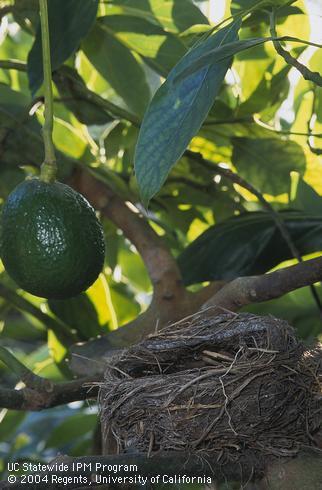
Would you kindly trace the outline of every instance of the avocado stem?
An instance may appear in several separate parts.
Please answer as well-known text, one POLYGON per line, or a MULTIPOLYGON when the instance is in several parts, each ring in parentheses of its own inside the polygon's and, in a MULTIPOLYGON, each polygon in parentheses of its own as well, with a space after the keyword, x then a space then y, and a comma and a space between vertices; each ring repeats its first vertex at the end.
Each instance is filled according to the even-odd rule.
POLYGON ((43 71, 44 79, 44 96, 45 100, 44 119, 44 123, 42 131, 45 151, 45 158, 41 168, 40 178, 41 180, 49 183, 55 181, 57 173, 57 168, 54 144, 53 143, 53 126, 54 120, 53 103, 52 80, 52 75, 49 30, 47 0, 39 0, 42 43, 43 71))

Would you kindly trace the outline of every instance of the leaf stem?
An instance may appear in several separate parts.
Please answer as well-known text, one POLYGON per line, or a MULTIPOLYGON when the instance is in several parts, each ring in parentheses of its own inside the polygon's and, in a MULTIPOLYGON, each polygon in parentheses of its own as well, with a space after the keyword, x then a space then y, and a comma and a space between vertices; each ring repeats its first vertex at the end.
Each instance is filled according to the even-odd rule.
POLYGON ((44 79, 45 110, 44 113, 45 120, 43 128, 43 138, 45 150, 45 158, 41 168, 40 179, 48 183, 55 181, 57 172, 57 167, 52 134, 53 132, 53 103, 52 80, 51 60, 48 15, 48 11, 47 0, 39 0, 42 43, 43 69, 44 79))

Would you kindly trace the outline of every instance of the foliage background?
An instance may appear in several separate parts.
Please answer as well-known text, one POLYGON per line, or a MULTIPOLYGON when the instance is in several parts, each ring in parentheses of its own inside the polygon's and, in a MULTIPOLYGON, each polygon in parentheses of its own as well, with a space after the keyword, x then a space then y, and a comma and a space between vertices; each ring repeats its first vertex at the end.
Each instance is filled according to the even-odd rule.
MULTIPOLYGON (((152 198, 147 213, 142 205, 133 168, 134 151, 138 135, 137 121, 141 120, 153 95, 170 71, 193 44, 209 29, 215 12, 217 23, 235 13, 255 9, 243 23, 239 38, 270 36, 268 18, 255 0, 207 1, 193 3, 189 0, 145 0, 81 1, 51 0, 50 4, 55 92, 55 120, 54 141, 57 149, 61 180, 69 180, 76 168, 87 167, 96 178, 106 182, 125 199, 136 204, 177 257, 186 284, 194 290, 207 281, 261 273, 294 262, 273 221, 252 194, 217 175, 215 169, 203 165, 184 156, 172 169, 160 191, 152 198), (105 99, 93 104, 92 92, 105 99), (126 117, 117 117, 114 105, 118 108, 126 117), (220 13, 213 7, 220 3, 220 13)), ((322 90, 300 76, 277 55, 270 42, 237 54, 206 120, 190 145, 190 149, 200 153, 208 160, 234 170, 256 187, 282 216, 298 249, 305 258, 318 255, 322 248, 322 90)), ((146 309, 151 298, 151 285, 141 258, 120 230, 102 216, 107 245, 106 268, 95 284, 82 296, 63 302, 42 300, 18 289, 1 267, 0 280, 0 316, 1 344, 7 347, 34 372, 58 382, 71 375, 64 361, 69 350, 45 324, 38 311, 63 322, 76 331, 79 341, 85 341, 122 326, 146 309), (3 289, 1 285, 11 290, 10 301, 3 289)), ((41 64, 36 0, 0 1, 1 26, 0 33, 0 67, 9 60, 22 61, 21 69, 0 69, 0 205, 14 187, 28 175, 37 175, 43 154, 40 126, 43 120, 41 64)), ((0 452, 3 470, 8 460, 48 460, 60 452, 77 456, 92 452, 97 409, 95 404, 76 402, 67 406, 30 414, 3 409, 0 413, 0 452)), ((307 342, 321 335, 321 319, 309 288, 302 288, 277 300, 246 308, 253 312, 268 313, 287 319, 307 342)), ((278 33, 318 42, 316 25, 321 21, 322 12, 317 2, 300 0, 284 8, 278 18, 278 33)), ((286 44, 289 50, 316 71, 321 71, 322 51, 294 41, 286 44)), ((15 386, 15 377, 1 364, 0 375, 2 386, 15 386)))

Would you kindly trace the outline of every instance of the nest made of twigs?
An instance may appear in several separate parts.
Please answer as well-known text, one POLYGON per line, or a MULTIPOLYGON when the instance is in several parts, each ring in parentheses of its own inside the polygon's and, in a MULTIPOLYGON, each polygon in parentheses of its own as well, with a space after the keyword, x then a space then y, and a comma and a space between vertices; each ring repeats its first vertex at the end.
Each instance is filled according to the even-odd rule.
POLYGON ((180 451, 212 454, 226 462, 242 452, 251 451, 265 455, 291 456, 297 453, 301 447, 312 444, 312 436, 319 426, 321 406, 319 400, 320 389, 316 363, 313 358, 296 339, 293 328, 284 321, 269 316, 261 317, 246 313, 236 314, 228 312, 212 318, 209 312, 203 312, 169 326, 156 333, 112 359, 106 371, 99 396, 105 453, 113 452, 120 453, 130 452, 149 453, 157 451, 180 451))

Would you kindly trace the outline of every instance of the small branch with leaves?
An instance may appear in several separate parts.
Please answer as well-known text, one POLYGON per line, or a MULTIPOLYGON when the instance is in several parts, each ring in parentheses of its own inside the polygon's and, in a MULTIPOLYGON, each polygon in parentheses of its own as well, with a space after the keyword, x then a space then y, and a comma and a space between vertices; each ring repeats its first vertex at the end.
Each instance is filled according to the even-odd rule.
POLYGON ((96 375, 95 379, 88 377, 70 381, 58 383, 54 383, 50 380, 37 375, 18 360, 10 351, 3 347, 0 347, 0 359, 17 377, 26 387, 19 389, 12 389, 5 387, 0 387, 0 407, 10 409, 36 411, 76 401, 97 397, 99 377, 96 375))
POLYGON ((270 13, 270 30, 272 38, 273 44, 277 53, 284 59, 286 63, 291 65, 299 71, 305 80, 311 81, 322 88, 322 76, 317 72, 311 71, 308 67, 304 65, 291 55, 289 51, 285 50, 280 43, 277 37, 276 26, 276 11, 272 10, 270 13))

